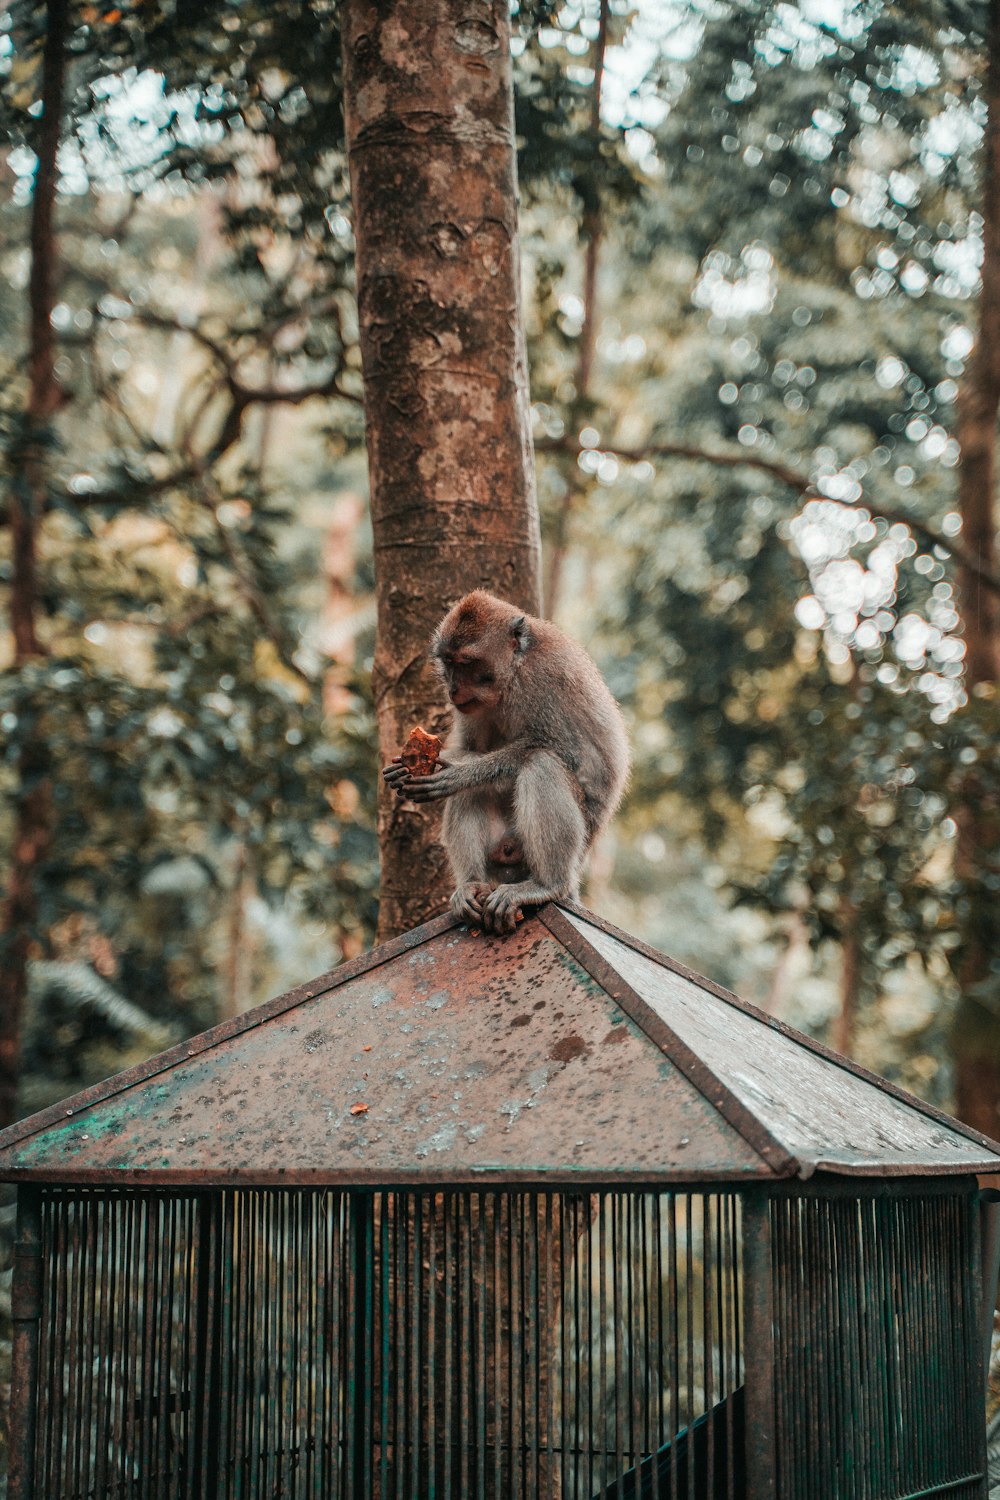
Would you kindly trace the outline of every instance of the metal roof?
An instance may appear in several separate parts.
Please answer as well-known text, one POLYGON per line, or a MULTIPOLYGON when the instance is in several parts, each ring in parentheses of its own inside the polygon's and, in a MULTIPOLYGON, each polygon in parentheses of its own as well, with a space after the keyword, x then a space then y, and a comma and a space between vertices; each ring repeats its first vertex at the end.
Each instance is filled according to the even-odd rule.
POLYGON ((575 905, 546 905, 509 937, 489 938, 444 917, 0 1133, 0 1180, 142 1185, 447 1184, 533 1183, 540 1186, 768 1180, 825 1171, 873 1176, 965 1174, 1000 1170, 1000 1146, 848 1062, 575 905))

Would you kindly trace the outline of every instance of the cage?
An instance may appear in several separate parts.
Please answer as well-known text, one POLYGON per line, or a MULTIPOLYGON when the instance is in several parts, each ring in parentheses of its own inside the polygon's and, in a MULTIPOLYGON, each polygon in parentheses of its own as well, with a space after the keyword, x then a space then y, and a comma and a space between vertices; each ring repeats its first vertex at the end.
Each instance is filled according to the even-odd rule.
POLYGON ((1000 1147, 796 1033, 577 906, 549 904, 505 939, 489 939, 443 918, 8 1130, 0 1138, 0 1179, 18 1183, 9 1500, 175 1500, 463 1500, 467 1497, 849 1500, 985 1497, 980 1216, 976 1175, 1000 1168, 1000 1147))

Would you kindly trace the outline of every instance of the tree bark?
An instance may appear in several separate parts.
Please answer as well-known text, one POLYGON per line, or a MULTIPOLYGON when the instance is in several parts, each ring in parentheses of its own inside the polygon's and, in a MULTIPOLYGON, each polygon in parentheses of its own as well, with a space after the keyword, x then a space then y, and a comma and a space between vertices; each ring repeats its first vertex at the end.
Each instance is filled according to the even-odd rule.
POLYGON ((832 1043, 834 1049, 845 1057, 852 1057, 861 977, 860 951, 855 922, 855 913, 849 897, 845 895, 840 904, 841 948, 841 967, 838 991, 839 1008, 834 1021, 832 1043))
MULTIPOLYGON (((603 226, 600 203, 596 200, 584 212, 582 228, 585 245, 582 291, 583 317, 578 347, 575 408, 581 413, 588 411, 591 398, 591 381, 597 329, 597 283, 603 226)), ((566 490, 555 517, 548 554, 548 566, 545 593, 545 609, 550 618, 555 612, 561 587, 572 513, 581 495, 578 468, 574 465, 566 490)), ((594 42, 594 75, 591 90, 590 129, 595 149, 599 145, 603 78, 608 37, 609 0, 600 0, 598 32, 594 42)))
MULTIPOLYGON (((961 393, 957 434, 961 452, 958 474, 958 498, 964 547, 988 574, 997 569, 996 441, 1000 394, 1000 0, 991 0, 988 68, 986 86, 987 118, 983 155, 983 254, 978 337, 961 393)), ((999 874, 1000 808, 992 801, 974 770, 965 779, 956 812, 958 834, 956 868, 966 888, 968 916, 958 973, 961 991, 952 1034, 957 1112, 962 1119, 994 1138, 1000 1137, 1000 1013, 981 990, 989 979, 1000 930, 993 879, 999 874)), ((970 696, 994 696, 1000 667, 1000 600, 973 570, 959 566, 960 604, 966 646, 965 683, 970 696)))
MULTIPOLYGON (((401 0, 389 8, 369 0, 348 0, 344 14, 345 111, 355 226, 359 321, 364 377, 377 602, 377 640, 373 679, 383 763, 394 756, 416 722, 440 734, 449 720, 426 650, 431 631, 447 607, 471 587, 486 587, 536 614, 539 609, 539 541, 519 272, 516 175, 508 13, 504 0, 401 0)), ((379 938, 384 940, 442 909, 452 882, 438 842, 439 812, 409 807, 380 788, 379 835, 383 862, 379 938)))
MULTIPOLYGON (((12 456, 10 503, 12 554, 10 608, 15 670, 46 653, 38 629, 37 526, 47 500, 47 429, 63 397, 55 373, 55 348, 51 318, 58 274, 54 216, 66 64, 65 48, 68 0, 49 0, 42 58, 42 110, 36 142, 37 159, 30 227, 28 390, 22 437, 12 456)), ((0 924, 0 1127, 16 1119, 22 1035, 27 992, 27 966, 38 921, 38 871, 52 840, 52 808, 45 741, 30 731, 23 741, 19 758, 13 843, 0 924)))

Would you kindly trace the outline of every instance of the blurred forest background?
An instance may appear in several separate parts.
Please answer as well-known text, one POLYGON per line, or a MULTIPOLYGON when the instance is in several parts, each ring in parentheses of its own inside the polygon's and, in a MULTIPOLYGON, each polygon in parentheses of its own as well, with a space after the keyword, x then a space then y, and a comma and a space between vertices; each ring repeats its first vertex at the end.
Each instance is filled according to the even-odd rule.
MULTIPOLYGON (((590 0, 551 5, 535 0, 514 12, 524 282, 549 613, 593 651, 630 717, 636 766, 628 803, 592 868, 588 904, 671 954, 993 1134, 1000 1134, 1000 786, 996 676, 1000 644, 992 485, 1000 341, 976 336, 1000 320, 1000 230, 983 145, 991 88, 1000 106, 1000 39, 991 72, 987 4, 953 0, 590 0)), ((10 881, 0 937, 9 974, 23 938, 27 1005, 0 988, 0 1095, 8 1119, 28 1113, 361 951, 373 934, 378 880, 374 812, 378 755, 369 685, 374 613, 350 204, 343 141, 338 5, 332 0, 12 0, 0 21, 3 192, 0 196, 0 594, 0 859, 10 881), (47 187, 42 96, 62 100, 47 187), (54 379, 42 390, 27 353, 51 335, 54 379), (47 334, 36 321, 45 276, 53 289, 47 334)))

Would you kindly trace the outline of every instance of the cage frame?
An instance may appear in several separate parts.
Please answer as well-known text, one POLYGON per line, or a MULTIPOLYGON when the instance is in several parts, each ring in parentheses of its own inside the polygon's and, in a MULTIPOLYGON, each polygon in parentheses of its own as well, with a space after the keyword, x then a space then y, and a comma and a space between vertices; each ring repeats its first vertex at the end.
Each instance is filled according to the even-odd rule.
MULTIPOLYGON (((14 1358, 8 1500, 27 1500, 35 1494, 34 1464, 39 1400, 39 1333, 43 1276, 39 1207, 44 1190, 102 1189, 194 1195, 210 1205, 232 1192, 284 1192, 330 1188, 361 1204, 379 1192, 534 1192, 538 1194, 738 1192, 743 1206, 743 1276, 762 1295, 744 1298, 744 1355, 746 1375, 748 1493, 755 1500, 783 1500, 813 1492, 783 1486, 776 1436, 775 1285, 772 1243, 774 1206, 783 1202, 913 1202, 937 1198, 964 1203, 971 1225, 980 1198, 976 1174, 1000 1168, 1000 1146, 759 1011, 583 909, 567 903, 538 912, 539 941, 561 943, 605 1007, 623 1015, 654 1052, 669 1060, 696 1096, 752 1151, 756 1166, 736 1171, 731 1161, 717 1171, 689 1168, 676 1151, 661 1171, 648 1163, 602 1168, 496 1164, 487 1170, 464 1163, 401 1167, 397 1164, 339 1169, 263 1166, 257 1171, 223 1165, 152 1169, 127 1163, 113 1171, 77 1141, 75 1159, 24 1160, 24 1142, 65 1142, 66 1122, 83 1120, 221 1043, 237 1045, 248 1030, 279 1020, 384 966, 405 963, 416 951, 445 937, 463 944, 461 972, 470 983, 476 967, 505 962, 504 939, 472 945, 450 917, 441 918, 250 1013, 0 1134, 0 1178, 19 1184, 12 1298, 14 1358), (953 1153, 938 1157, 926 1144, 918 1159, 875 1164, 810 1156, 737 1094, 714 1058, 664 1019, 663 1008, 608 956, 618 944, 752 1021, 849 1078, 858 1080, 929 1124, 953 1153)), ((963 1285, 963 1325, 968 1337, 970 1309, 982 1304, 982 1270, 978 1235, 969 1235, 970 1260, 963 1285)), ((911 1495, 985 1496, 985 1459, 978 1472, 911 1495)), ((977 1366, 970 1351, 964 1378, 972 1383, 977 1366)), ((207 1479, 197 1494, 211 1495, 207 1479)))

